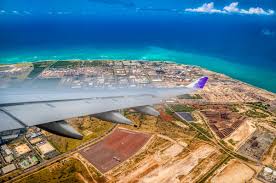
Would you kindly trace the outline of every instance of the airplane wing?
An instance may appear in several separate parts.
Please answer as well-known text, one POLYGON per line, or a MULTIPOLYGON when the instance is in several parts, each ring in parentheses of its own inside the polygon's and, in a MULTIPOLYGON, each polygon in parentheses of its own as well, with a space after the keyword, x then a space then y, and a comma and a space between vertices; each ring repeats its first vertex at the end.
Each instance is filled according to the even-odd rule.
POLYGON ((18 90, 1 90, 0 93, 0 143, 16 137, 23 132, 24 132, 27 127, 35 126, 56 134, 77 139, 81 139, 82 135, 74 129, 67 123, 63 120, 71 118, 90 115, 108 121, 119 123, 131 124, 131 121, 124 117, 117 111, 121 109, 132 108, 142 113, 153 115, 160 115, 157 111, 149 106, 160 103, 165 99, 176 96, 193 92, 204 87, 208 79, 207 77, 203 77, 185 87, 177 88, 157 88, 123 89, 116 89, 110 90, 106 89, 80 90, 61 90, 57 91, 51 90, 34 90, 30 91, 18 90))

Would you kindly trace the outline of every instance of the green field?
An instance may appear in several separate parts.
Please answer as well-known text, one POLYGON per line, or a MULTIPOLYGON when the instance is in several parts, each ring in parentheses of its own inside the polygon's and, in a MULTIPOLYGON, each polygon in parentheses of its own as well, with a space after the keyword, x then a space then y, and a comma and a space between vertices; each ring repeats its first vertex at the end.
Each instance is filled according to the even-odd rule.
POLYGON ((29 75, 27 76, 32 79, 38 76, 44 69, 48 67, 55 62, 51 61, 46 61, 44 62, 37 62, 33 63, 33 69, 29 75))

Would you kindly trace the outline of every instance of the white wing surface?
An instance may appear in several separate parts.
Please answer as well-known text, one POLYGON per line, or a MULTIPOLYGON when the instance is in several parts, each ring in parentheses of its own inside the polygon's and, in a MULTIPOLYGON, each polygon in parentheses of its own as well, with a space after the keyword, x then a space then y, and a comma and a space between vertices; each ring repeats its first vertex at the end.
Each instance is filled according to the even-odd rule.
POLYGON ((48 131, 64 136, 75 138, 81 138, 81 135, 67 124, 64 120, 70 118, 91 115, 104 120, 108 120, 114 122, 131 124, 131 122, 119 113, 115 111, 122 109, 133 108, 140 112, 153 115, 158 115, 158 112, 149 106, 156 104, 161 103, 164 99, 184 94, 190 93, 196 90, 203 88, 207 81, 208 77, 203 77, 185 87, 168 89, 162 88, 118 89, 108 90, 107 89, 75 90, 61 90, 57 91, 51 90, 31 90, 33 91, 4 89, 0 91, 0 144, 18 135, 28 127, 37 126, 48 131))

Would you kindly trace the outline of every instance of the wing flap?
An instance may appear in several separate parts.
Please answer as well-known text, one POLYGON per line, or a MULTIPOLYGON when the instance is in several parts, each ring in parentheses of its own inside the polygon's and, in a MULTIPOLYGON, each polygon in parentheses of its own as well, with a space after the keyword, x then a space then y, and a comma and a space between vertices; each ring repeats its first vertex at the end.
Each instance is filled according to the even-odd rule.
POLYGON ((2 131, 11 130, 23 128, 25 127, 17 121, 17 120, 13 118, 9 115, 3 111, 0 110, 0 120, 1 128, 0 132, 2 131))

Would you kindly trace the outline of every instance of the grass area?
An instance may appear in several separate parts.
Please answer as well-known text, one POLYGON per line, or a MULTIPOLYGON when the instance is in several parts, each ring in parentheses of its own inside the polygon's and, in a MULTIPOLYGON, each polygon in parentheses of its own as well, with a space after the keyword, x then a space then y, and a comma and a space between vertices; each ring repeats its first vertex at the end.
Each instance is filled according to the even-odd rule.
POLYGON ((252 162, 252 161, 245 157, 236 153, 235 156, 236 157, 247 162, 252 162))
POLYGON ((154 133, 156 133, 167 136, 171 138, 176 140, 180 140, 180 139, 186 142, 193 138, 196 134, 196 132, 191 128, 183 128, 179 126, 176 122, 177 121, 181 123, 183 123, 171 116, 172 119, 170 121, 166 121, 166 120, 161 117, 163 116, 157 117, 145 115, 142 115, 138 113, 129 113, 126 117, 133 121, 136 125, 134 126, 125 125, 126 128, 133 130, 137 130, 145 132, 154 133))
POLYGON ((174 110, 172 111, 179 112, 191 112, 195 110, 194 108, 188 105, 178 104, 173 105, 169 106, 174 110))
POLYGON ((181 99, 202 99, 202 97, 198 94, 191 95, 189 94, 183 94, 185 95, 181 95, 176 98, 181 99))
POLYGON ((191 123, 191 125, 192 125, 196 128, 202 133, 209 137, 210 138, 212 138, 212 136, 208 130, 208 129, 205 128, 205 125, 200 124, 196 123, 191 123))
POLYGON ((227 148, 229 150, 233 151, 235 149, 231 146, 228 145, 230 144, 226 144, 228 143, 223 140, 220 140, 220 143, 224 145, 223 146, 227 148))
POLYGON ((90 140, 98 138, 102 136, 107 132, 111 130, 115 125, 112 123, 107 122, 103 121, 93 118, 87 117, 83 117, 85 118, 78 118, 71 121, 72 126, 84 135, 84 137, 82 140, 78 140, 62 137, 56 135, 52 135, 48 137, 48 139, 53 145, 53 146, 57 148, 59 152, 63 153, 71 150, 90 140))
POLYGON ((269 115, 262 112, 255 111, 257 110, 255 109, 251 110, 251 109, 245 112, 245 114, 246 116, 254 118, 265 118, 269 117, 269 115))
POLYGON ((80 161, 79 161, 75 159, 68 159, 60 162, 55 163, 52 165, 34 173, 29 176, 27 176, 22 179, 18 181, 15 182, 18 183, 35 183, 39 182, 56 183, 56 182, 63 183, 74 183, 83 182, 83 180, 85 180, 89 182, 94 182, 85 168, 80 161))
POLYGON ((173 112, 167 107, 165 109, 165 113, 169 115, 173 115, 175 113, 173 112))
POLYGON ((194 135, 195 135, 195 131, 189 128, 190 129, 185 129, 181 128, 176 124, 171 122, 167 122, 160 119, 159 118, 157 123, 156 124, 156 128, 157 126, 156 132, 162 135, 168 136, 169 137, 173 139, 177 139, 191 137, 194 135))
POLYGON ((237 144, 236 143, 233 139, 229 139, 228 142, 233 145, 237 144))
POLYGON ((239 111, 236 105, 230 105, 228 106, 232 113, 233 112, 239 112, 239 111))
POLYGON ((43 62, 34 62, 33 65, 33 69, 28 76, 28 77, 32 79, 36 77, 47 67, 52 64, 54 63, 51 61, 45 61, 43 62))
POLYGON ((51 64, 51 68, 66 68, 70 69, 68 68, 72 69, 80 67, 82 64, 82 62, 80 61, 59 61, 55 62, 52 66, 51 64))
POLYGON ((268 109, 270 105, 268 104, 264 104, 261 102, 251 102, 247 104, 256 109, 268 110, 266 109, 268 109))
POLYGON ((251 102, 253 103, 248 103, 247 106, 251 107, 251 111, 255 111, 253 112, 257 113, 255 112, 260 113, 265 113, 263 114, 270 116, 268 115, 273 115, 273 112, 270 112, 269 109, 270 105, 269 104, 265 104, 261 102, 251 102), (257 112, 260 111, 262 112, 257 112))
POLYGON ((106 62, 100 61, 94 60, 96 61, 83 61, 82 64, 83 67, 96 67, 103 66, 107 63, 106 62))
POLYGON ((200 133, 198 133, 198 135, 196 137, 201 140, 206 141, 210 141, 208 138, 200 133))

